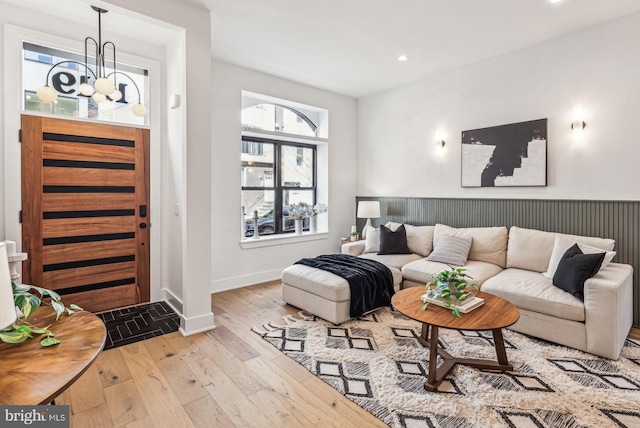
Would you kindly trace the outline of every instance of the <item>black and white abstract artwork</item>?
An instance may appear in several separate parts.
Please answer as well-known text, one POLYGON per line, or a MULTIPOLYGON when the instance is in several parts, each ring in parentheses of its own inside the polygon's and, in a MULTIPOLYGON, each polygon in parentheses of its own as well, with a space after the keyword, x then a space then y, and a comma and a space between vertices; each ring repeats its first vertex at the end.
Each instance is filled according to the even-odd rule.
POLYGON ((462 131, 462 187, 500 187, 523 186, 546 186, 547 118, 530 121, 466 131, 462 131))

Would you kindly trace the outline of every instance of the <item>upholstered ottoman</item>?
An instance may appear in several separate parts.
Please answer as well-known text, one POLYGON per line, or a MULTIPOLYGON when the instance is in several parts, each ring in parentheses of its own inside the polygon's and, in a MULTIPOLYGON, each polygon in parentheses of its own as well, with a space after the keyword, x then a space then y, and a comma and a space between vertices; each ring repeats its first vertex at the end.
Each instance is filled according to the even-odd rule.
MULTIPOLYGON (((347 280, 335 274, 319 269, 299 264, 295 264, 285 269, 282 274, 283 291, 283 301, 331 322, 335 324, 339 324, 350 319, 350 288, 347 280)), ((389 267, 392 273, 395 292, 399 290, 402 279, 401 273, 397 268, 389 267)))

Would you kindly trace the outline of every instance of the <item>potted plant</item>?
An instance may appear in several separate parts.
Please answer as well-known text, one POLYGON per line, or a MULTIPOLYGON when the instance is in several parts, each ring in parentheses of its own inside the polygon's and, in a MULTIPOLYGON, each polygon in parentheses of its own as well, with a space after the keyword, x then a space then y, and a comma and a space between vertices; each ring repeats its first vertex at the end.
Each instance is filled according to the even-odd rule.
MULTIPOLYGON (((444 306, 448 308, 453 307, 452 314, 461 318, 461 314, 458 308, 453 305, 466 301, 469 297, 473 297, 473 293, 467 290, 467 285, 478 291, 477 285, 468 283, 465 278, 473 279, 471 276, 465 273, 466 268, 448 265, 449 269, 440 272, 432 276, 433 279, 426 284, 427 292, 424 297, 431 299, 437 299, 441 300, 444 306)), ((425 311, 430 303, 424 299, 422 309, 425 311)))
POLYGON ((0 331, 0 340, 9 343, 19 343, 35 337, 34 335, 41 337, 41 345, 46 347, 60 343, 53 332, 49 329, 50 325, 43 327, 38 327, 28 322, 27 320, 41 304, 49 305, 56 314, 56 320, 63 314, 72 315, 75 311, 84 310, 77 305, 71 304, 68 308, 62 303, 60 295, 54 291, 32 285, 12 283, 13 296, 15 306, 19 311, 20 318, 10 325, 0 331), (41 299, 47 296, 51 298, 50 303, 41 299), (29 291, 33 290, 40 294, 41 298, 29 291))
POLYGON ((311 216, 312 212, 312 208, 305 202, 301 202, 293 205, 291 211, 289 215, 294 219, 295 229, 295 235, 301 235, 303 230, 303 220, 306 218, 311 216))
POLYGON ((320 203, 315 205, 311 208, 310 215, 310 221, 309 228, 311 233, 316 233, 317 231, 317 215, 320 214, 328 212, 328 207, 324 204, 320 203))

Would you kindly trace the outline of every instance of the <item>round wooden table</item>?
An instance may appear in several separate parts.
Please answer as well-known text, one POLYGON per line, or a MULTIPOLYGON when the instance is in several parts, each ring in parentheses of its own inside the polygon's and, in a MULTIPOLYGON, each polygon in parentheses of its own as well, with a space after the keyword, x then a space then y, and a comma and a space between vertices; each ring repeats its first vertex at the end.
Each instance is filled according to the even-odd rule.
POLYGON ((426 293, 426 287, 413 287, 396 292, 392 298, 392 305, 400 312, 406 316, 422 323, 421 337, 417 340, 430 349, 428 377, 424 384, 424 388, 428 391, 436 391, 438 386, 452 370, 456 363, 482 369, 509 371, 513 370, 513 366, 508 361, 501 329, 510 326, 518 320, 520 315, 518 310, 514 305, 499 297, 491 294, 473 290, 477 297, 484 298, 484 305, 459 317, 452 315, 451 310, 431 304, 424 312, 420 297, 426 293), (438 346, 438 328, 444 328, 471 331, 492 330, 497 357, 497 361, 454 357, 438 346), (440 355, 444 362, 436 368, 437 355, 440 355))
POLYGON ((52 324, 50 329, 62 343, 48 347, 42 347, 37 337, 18 344, 0 343, 0 405, 37 405, 50 403, 85 372, 97 357, 104 346, 106 335, 106 327, 99 317, 89 312, 79 311, 70 316, 61 315, 57 322, 53 311, 49 306, 38 308, 28 320, 31 324, 42 327, 52 324))

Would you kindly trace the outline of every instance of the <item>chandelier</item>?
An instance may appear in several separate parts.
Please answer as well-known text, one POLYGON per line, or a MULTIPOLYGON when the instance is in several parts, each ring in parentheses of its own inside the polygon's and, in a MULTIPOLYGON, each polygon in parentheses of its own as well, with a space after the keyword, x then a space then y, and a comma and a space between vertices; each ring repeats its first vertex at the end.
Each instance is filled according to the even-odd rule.
POLYGON ((142 117, 146 116, 148 111, 146 106, 142 102, 139 88, 133 79, 125 73, 116 71, 116 48, 114 43, 109 41, 102 43, 101 24, 101 15, 109 11, 92 5, 91 8, 98 13, 98 41, 91 37, 86 37, 84 45, 84 63, 69 60, 60 62, 52 66, 47 73, 45 84, 37 89, 36 94, 41 101, 51 103, 59 97, 56 90, 49 86, 51 72, 61 64, 74 63, 83 66, 85 70, 84 76, 81 76, 81 83, 78 89, 81 95, 92 98, 98 104, 108 100, 116 102, 122 99, 123 93, 118 89, 117 76, 126 77, 135 87, 138 97, 138 103, 132 106, 132 112, 135 116, 142 117), (91 43, 95 46, 95 72, 88 66, 88 50, 91 43), (111 59, 113 71, 107 74, 105 56, 108 47, 112 53, 111 59), (93 86, 89 83, 89 73, 93 76, 94 81, 93 86))

